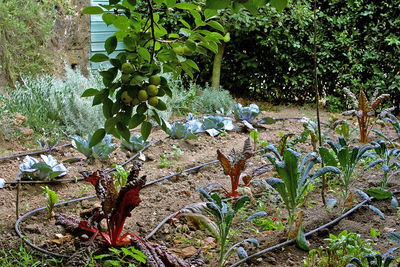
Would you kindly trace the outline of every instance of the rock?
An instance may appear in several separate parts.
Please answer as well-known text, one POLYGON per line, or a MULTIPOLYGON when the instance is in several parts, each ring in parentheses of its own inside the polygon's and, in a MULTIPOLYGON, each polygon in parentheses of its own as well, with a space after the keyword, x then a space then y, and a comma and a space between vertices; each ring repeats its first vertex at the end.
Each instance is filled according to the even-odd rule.
POLYGON ((197 249, 193 246, 189 246, 191 247, 182 248, 184 249, 178 248, 173 248, 168 250, 177 256, 178 256, 185 259, 185 258, 189 258, 195 255, 197 251, 197 249))
POLYGON ((38 226, 39 225, 34 224, 30 224, 26 226, 25 229, 27 231, 31 233, 35 233, 40 234, 40 230, 38 226))

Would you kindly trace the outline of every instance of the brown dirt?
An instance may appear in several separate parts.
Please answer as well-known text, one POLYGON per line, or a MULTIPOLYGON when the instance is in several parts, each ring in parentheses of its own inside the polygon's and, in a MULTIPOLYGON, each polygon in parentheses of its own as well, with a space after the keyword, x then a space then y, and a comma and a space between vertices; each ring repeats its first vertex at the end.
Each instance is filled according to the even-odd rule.
MULTIPOLYGON (((223 174, 222 168, 218 163, 201 168, 198 172, 185 173, 142 189, 140 193, 142 203, 132 211, 132 217, 128 218, 123 232, 131 232, 143 237, 149 233, 167 216, 187 205, 201 201, 197 189, 211 183, 220 183, 226 188, 230 188, 229 178, 223 174)), ((162 142, 145 151, 146 160, 141 173, 147 175, 148 181, 216 159, 216 149, 227 153, 233 148, 240 151, 249 133, 234 131, 229 132, 225 135, 213 138, 205 134, 200 134, 198 140, 171 140, 160 130, 156 130, 150 135, 154 141, 162 138, 162 142), (176 160, 170 158, 173 167, 165 168, 160 167, 160 154, 170 155, 175 145, 185 153, 176 160)), ((362 238, 370 238, 371 227, 382 233, 376 240, 374 248, 384 253, 391 245, 386 239, 385 234, 389 229, 400 230, 400 218, 387 200, 374 203, 385 213, 386 220, 382 220, 368 208, 363 207, 334 226, 315 234, 308 239, 312 249, 327 243, 323 240, 331 233, 336 235, 345 229, 361 234, 362 238)), ((202 231, 191 230, 183 233, 173 225, 165 224, 149 241, 158 243, 164 242, 167 247, 178 253, 189 251, 191 247, 204 247, 203 252, 207 260, 206 266, 216 266, 218 248, 215 248, 215 240, 211 239, 202 231)), ((62 227, 54 225, 54 222, 45 220, 45 213, 41 212, 29 217, 21 226, 23 233, 38 246, 58 253, 73 254, 73 242, 67 242, 63 245, 58 245, 53 242, 57 234, 66 234, 62 227)), ((0 249, 19 248, 20 241, 14 230, 16 207, 16 186, 5 185, 0 196, 0 249)), ((323 207, 320 196, 320 185, 317 183, 307 203, 314 204, 304 206, 304 227, 307 232, 322 225, 339 216, 339 209, 335 208, 329 213, 323 207)), ((292 245, 260 256, 252 262, 250 266, 302 266, 307 253, 292 245)), ((300 134, 304 127, 296 120, 283 120, 259 130, 259 139, 278 145, 279 139, 279 132, 300 134)), ((24 185, 20 187, 19 216, 36 208, 46 205, 46 200, 39 185, 24 185)), ((271 232, 258 229, 253 225, 241 230, 233 241, 239 241, 246 237, 256 237, 263 249, 284 241, 287 234, 282 230, 271 232)), ((107 161, 81 165, 65 163, 69 171, 68 177, 80 177, 78 170, 96 170, 102 167, 108 169, 114 164, 120 164, 134 154, 117 149, 107 161)), ((49 185, 51 189, 57 192, 60 202, 94 194, 93 188, 84 182, 49 185)), ((263 116, 282 118, 291 117, 313 117, 315 112, 309 109, 281 107, 278 112, 264 112, 263 116)), ((15 181, 22 158, 17 158, 0 161, 0 177, 8 181, 15 181)), ((376 186, 381 179, 380 172, 375 170, 365 173, 359 168, 354 188, 365 188, 376 186)), ((86 200, 78 204, 73 204, 55 210, 79 217, 80 210, 91 207, 96 200, 86 200)), ((53 156, 60 162, 66 159, 82 156, 70 146, 52 152, 53 156)), ((0 156, 26 152, 18 143, 6 142, 0 143, 0 151, 4 151, 0 156)), ((270 216, 285 218, 285 208, 267 201, 267 210, 270 216)), ((269 161, 265 158, 256 156, 249 160, 248 172, 269 161)), ((304 153, 312 150, 310 142, 296 146, 298 150, 304 153)), ((395 177, 389 185, 391 190, 400 190, 400 180, 395 177)), ((390 127, 382 128, 376 127, 385 132, 392 138, 395 134, 390 127)), ((327 196, 336 196, 336 188, 333 184, 327 196)), ((327 122, 331 114, 322 112, 322 121, 327 122)), ((248 247, 248 255, 255 253, 258 249, 248 247)), ((228 262, 233 263, 238 259, 234 254, 228 262)), ((240 213, 237 220, 246 218, 246 214, 240 213)), ((178 220, 177 225, 185 226, 185 222, 178 220)), ((371 140, 376 139, 375 134, 371 132, 371 140)), ((257 188, 251 188, 253 192, 257 194, 257 188)), ((337 138, 332 132, 330 138, 337 138)), ((253 209, 250 204, 246 210, 253 209)))

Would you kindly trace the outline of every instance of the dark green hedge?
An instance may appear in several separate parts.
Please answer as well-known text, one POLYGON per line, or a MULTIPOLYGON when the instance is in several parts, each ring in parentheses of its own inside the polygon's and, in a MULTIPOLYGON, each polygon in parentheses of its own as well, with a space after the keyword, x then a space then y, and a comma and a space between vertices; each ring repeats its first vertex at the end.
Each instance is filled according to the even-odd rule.
MULTIPOLYGON (((344 108, 346 104, 343 87, 347 87, 357 94, 362 89, 370 96, 377 87, 381 93, 389 93, 394 104, 398 107, 400 99, 400 0, 389 1, 359 0, 326 0, 318 1, 317 40, 318 72, 319 86, 322 95, 328 96, 328 104, 344 108)), ((314 100, 313 79, 313 38, 312 1, 292 1, 283 14, 278 14, 272 9, 264 9, 263 25, 257 25, 251 29, 243 24, 232 29, 232 39, 226 46, 222 71, 221 85, 237 95, 249 95, 249 89, 253 97, 260 97, 273 103, 310 102, 314 100)), ((205 81, 208 77, 200 75, 200 81, 205 81)))

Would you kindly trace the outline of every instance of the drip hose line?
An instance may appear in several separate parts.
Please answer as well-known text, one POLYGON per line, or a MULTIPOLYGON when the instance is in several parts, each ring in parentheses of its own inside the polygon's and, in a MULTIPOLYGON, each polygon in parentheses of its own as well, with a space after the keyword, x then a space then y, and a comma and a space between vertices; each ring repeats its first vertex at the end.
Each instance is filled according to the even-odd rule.
MULTIPOLYGON (((31 247, 41 252, 52 256, 61 258, 70 257, 70 256, 63 254, 55 253, 44 249, 39 247, 34 244, 24 235, 22 233, 20 229, 20 223, 24 221, 27 217, 31 215, 47 208, 48 207, 44 206, 31 211, 26 213, 17 220, 15 224, 15 230, 18 236, 27 244, 31 247)), ((55 207, 60 206, 67 205, 71 203, 78 202, 85 200, 91 199, 96 197, 96 195, 91 195, 93 196, 84 197, 58 203, 55 204, 55 207)))
POLYGON ((13 158, 26 156, 30 155, 34 155, 46 153, 51 152, 53 150, 60 148, 66 147, 72 145, 71 143, 67 143, 69 144, 59 145, 61 146, 50 147, 47 149, 36 151, 35 151, 24 153, 13 155, 2 157, 0 157, 0 161, 7 159, 9 159, 13 158))
MULTIPOLYGON (((76 178, 71 178, 57 179, 49 181, 40 180, 36 181, 22 181, 24 180, 18 181, 20 180, 14 181, 7 181, 6 180, 5 185, 10 184, 19 184, 17 183, 24 184, 56 184, 64 182, 76 182, 81 181, 85 178, 79 177, 74 177, 76 178)), ((140 154, 151 146, 157 144, 163 140, 161 139, 158 140, 153 142, 147 145, 140 150, 134 155, 126 161, 125 162, 120 165, 124 166, 139 156, 140 154)), ((114 167, 109 170, 106 171, 106 173, 110 173, 115 171, 117 169, 114 167)))
MULTIPOLYGON (((332 226, 338 222, 354 212, 362 206, 368 202, 369 202, 375 199, 376 198, 371 197, 370 198, 363 201, 345 213, 333 220, 309 232, 305 233, 305 237, 309 236, 325 228, 332 226)), ((294 244, 296 241, 296 239, 292 239, 273 246, 260 251, 238 261, 230 266, 230 267, 234 267, 239 266, 239 265, 244 263, 250 259, 253 258, 260 256, 263 254, 271 251, 285 246, 294 244)), ((399 194, 400 192, 400 191, 396 191, 392 193, 395 194, 399 194)))

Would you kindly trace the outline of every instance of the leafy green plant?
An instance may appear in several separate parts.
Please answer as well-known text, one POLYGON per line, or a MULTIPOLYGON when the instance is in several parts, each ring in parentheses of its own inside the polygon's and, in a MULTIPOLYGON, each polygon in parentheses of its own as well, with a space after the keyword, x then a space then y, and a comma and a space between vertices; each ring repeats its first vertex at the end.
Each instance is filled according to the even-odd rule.
POLYGON ((383 121, 387 121, 391 123, 397 133, 400 139, 400 123, 398 119, 393 114, 389 113, 385 116, 387 116, 382 119, 383 121))
POLYGON ((350 126, 347 120, 335 120, 330 126, 330 128, 335 130, 338 135, 343 136, 346 140, 348 142, 352 142, 353 140, 352 135, 358 130, 355 128, 351 130, 350 131, 350 126))
MULTIPOLYGON (((302 133, 298 136, 292 140, 288 142, 288 147, 292 147, 298 143, 302 143, 304 142, 310 137, 313 150, 313 152, 316 152, 317 146, 319 141, 318 128, 317 123, 312 119, 310 119, 305 117, 300 120, 300 121, 303 125, 304 129, 302 133)), ((323 141, 325 139, 328 132, 327 131, 323 133, 322 133, 321 137, 323 141)))
POLYGON ((164 154, 161 154, 160 157, 161 159, 160 166, 166 168, 164 167, 168 168, 172 166, 173 164, 172 160, 176 162, 179 161, 180 156, 184 154, 184 153, 178 146, 174 145, 172 146, 173 150, 173 151, 170 152, 168 156, 164 154))
MULTIPOLYGON (((127 150, 132 152, 136 152, 142 149, 147 145, 148 145, 148 142, 143 139, 141 135, 137 134, 133 134, 135 135, 132 135, 128 143, 126 140, 122 140, 121 145, 121 149, 127 150)), ((147 140, 151 142, 151 138, 147 140)))
POLYGON ((355 257, 351 259, 349 264, 346 265, 346 267, 362 267, 366 266, 373 267, 389 267, 390 265, 395 259, 392 255, 383 256, 379 253, 375 253, 377 254, 368 254, 364 255, 364 258, 368 261, 367 265, 362 262, 359 258, 355 257))
POLYGON ((213 116, 205 116, 202 118, 202 122, 204 130, 210 135, 214 137, 221 133, 223 131, 228 131, 233 129, 234 127, 233 123, 231 118, 217 115, 213 116))
POLYGON ((115 185, 117 188, 121 188, 126 185, 127 181, 128 181, 128 177, 130 172, 124 169, 124 167, 120 165, 113 165, 114 168, 115 166, 116 172, 115 174, 114 172, 115 185))
MULTIPOLYGON (((352 258, 356 257, 362 259, 363 255, 368 254, 374 253, 373 248, 373 240, 368 239, 362 240, 359 234, 354 233, 350 233, 346 230, 344 230, 337 236, 330 234, 328 239, 324 239, 330 243, 327 247, 319 247, 318 249, 314 249, 309 252, 309 255, 306 259, 306 264, 303 266, 344 266, 350 262, 352 258)), ((363 259, 364 263, 366 262, 366 259, 363 259)))
POLYGON ((132 261, 136 261, 141 263, 146 264, 146 255, 141 252, 141 251, 134 248, 133 247, 129 248, 122 247, 121 249, 113 248, 108 248, 109 252, 108 254, 102 254, 94 256, 95 257, 92 256, 94 260, 101 260, 104 267, 113 266, 123 266, 128 265, 126 266, 132 267, 136 266, 132 261))
POLYGON ((243 106, 239 103, 238 102, 235 106, 234 113, 235 119, 239 121, 241 121, 246 124, 247 123, 251 125, 251 124, 260 113, 260 111, 258 105, 254 104, 249 105, 251 106, 245 107, 241 107, 243 106))
MULTIPOLYGON (((308 185, 315 179, 329 172, 337 174, 341 174, 338 168, 330 166, 326 166, 320 169, 310 177, 310 171, 317 163, 321 163, 321 160, 316 153, 309 153, 301 157, 301 154, 291 149, 287 149, 283 151, 283 158, 276 148, 271 144, 265 148, 272 153, 264 154, 275 167, 280 178, 269 178, 265 180, 276 189, 281 196, 286 206, 288 213, 288 223, 289 221, 288 237, 290 238, 294 232, 292 228, 295 221, 296 212, 302 199, 307 191, 308 185)), ((297 243, 301 249, 308 249, 308 246, 305 241, 301 219, 301 215, 299 219, 297 232, 297 243)))
POLYGON ((252 149, 250 138, 245 140, 242 152, 240 153, 236 153, 235 149, 232 149, 230 155, 226 155, 222 153, 218 148, 217 153, 217 157, 221 164, 223 168, 224 174, 230 176, 231 186, 231 191, 230 193, 225 190, 228 196, 237 197, 238 195, 237 190, 242 172, 243 172, 246 167, 247 160, 251 158, 253 154, 252 149))
POLYGON ((264 147, 268 145, 268 142, 261 140, 260 141, 258 137, 259 135, 258 131, 259 130, 255 129, 251 131, 249 135, 253 140, 254 148, 254 152, 257 148, 258 143, 261 147, 264 147))
POLYGON ((57 145, 59 141, 57 138, 46 138, 39 140, 38 143, 41 148, 45 148, 50 150, 57 146, 57 145))
POLYGON ((253 220, 254 224, 261 226, 263 231, 273 230, 284 229, 284 226, 282 222, 279 218, 273 217, 269 216, 271 217, 263 218, 257 218, 253 220))
POLYGON ((222 267, 233 251, 236 247, 240 258, 243 258, 247 256, 247 254, 243 248, 238 246, 244 243, 252 243, 255 247, 259 247, 258 241, 253 238, 249 238, 241 241, 235 244, 228 249, 228 239, 230 235, 232 223, 234 217, 240 209, 244 206, 245 202, 249 200, 249 196, 242 196, 236 200, 232 207, 222 201, 219 195, 215 193, 210 196, 204 189, 200 188, 199 190, 202 196, 206 198, 208 202, 206 204, 209 210, 211 215, 216 219, 217 231, 218 236, 217 237, 219 245, 220 250, 219 255, 219 262, 218 266, 222 267))
MULTIPOLYGON (((193 139, 197 140, 198 138, 194 133, 199 131, 197 131, 190 126, 194 124, 184 123, 186 124, 184 124, 180 122, 174 122, 170 128, 169 126, 169 135, 174 139, 193 139)), ((201 132, 202 130, 201 128, 197 128, 200 129, 201 132)), ((200 127, 202 126, 200 122, 200 127)))
POLYGON ((54 217, 55 213, 54 211, 54 207, 57 202, 59 197, 58 196, 56 193, 47 186, 43 187, 44 186, 40 187, 44 190, 44 193, 47 197, 47 206, 46 208, 48 212, 48 218, 46 219, 50 220, 54 217))
POLYGON ((161 161, 160 162, 160 166, 163 168, 168 168, 172 166, 174 164, 168 160, 166 155, 165 154, 161 154, 160 157, 161 161))
POLYGON ((398 169, 400 168, 400 163, 399 159, 400 155, 400 149, 394 148, 389 149, 387 141, 382 140, 372 141, 371 143, 373 146, 374 152, 373 156, 377 155, 378 159, 376 159, 370 163, 366 170, 380 165, 383 173, 383 180, 380 184, 380 189, 385 191, 387 184, 393 176, 400 172, 398 169))
POLYGON ((86 156, 87 159, 104 159, 108 158, 109 154, 113 152, 116 148, 114 143, 112 143, 112 135, 105 135, 100 142, 93 146, 93 140, 95 140, 92 135, 88 135, 88 138, 86 139, 80 136, 73 136, 72 143, 73 147, 81 153, 86 156))
POLYGON ((361 147, 356 146, 351 149, 348 145, 344 137, 340 136, 337 143, 335 143, 330 140, 327 141, 333 152, 335 156, 334 156, 329 152, 328 148, 323 147, 319 148, 319 152, 325 164, 329 166, 339 167, 341 171, 340 176, 339 176, 342 184, 341 189, 341 195, 343 199, 342 211, 344 211, 347 205, 351 205, 352 197, 350 190, 350 187, 353 181, 352 177, 355 169, 358 163, 364 158, 370 156, 370 154, 366 152, 374 147, 370 145, 366 145, 360 148, 361 147))
MULTIPOLYGON (((373 97, 369 103, 366 96, 363 90, 361 90, 358 100, 354 94, 348 89, 344 88, 345 93, 350 97, 353 103, 353 106, 355 109, 344 112, 343 111, 343 115, 351 115, 356 116, 359 125, 360 141, 362 143, 367 143, 369 134, 374 122, 372 118, 376 116, 376 111, 379 105, 382 101, 390 96, 389 94, 383 94, 378 96, 378 90, 375 91, 373 97)), ((386 113, 387 111, 381 111, 386 113)))
POLYGON ((63 164, 59 164, 56 159, 52 156, 40 155, 43 161, 39 161, 32 157, 28 156, 24 157, 23 163, 21 163, 19 167, 20 171, 19 172, 19 176, 24 180, 44 180, 46 179, 51 180, 55 178, 60 177, 67 174, 68 171, 63 164))

